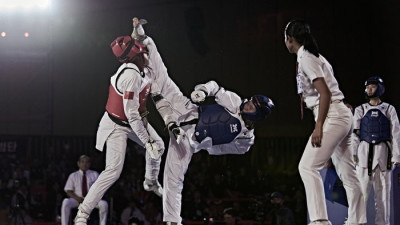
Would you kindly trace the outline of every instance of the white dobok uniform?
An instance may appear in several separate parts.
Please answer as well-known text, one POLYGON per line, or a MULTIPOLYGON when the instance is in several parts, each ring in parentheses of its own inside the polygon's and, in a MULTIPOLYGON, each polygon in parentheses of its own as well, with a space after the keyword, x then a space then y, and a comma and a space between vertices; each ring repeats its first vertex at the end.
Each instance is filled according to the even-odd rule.
POLYGON ((390 225, 390 196, 392 180, 391 174, 392 170, 387 169, 387 164, 400 162, 399 146, 400 136, 400 131, 399 120, 394 106, 383 102, 380 104, 375 106, 365 103, 357 107, 356 106, 354 117, 354 129, 359 130, 362 119, 369 110, 374 109, 379 109, 386 117, 390 122, 390 127, 391 141, 384 142, 384 141, 377 144, 373 144, 372 173, 370 177, 368 174, 368 157, 370 146, 369 142, 361 141, 359 136, 355 134, 353 136, 353 146, 354 154, 357 155, 359 160, 357 168, 357 173, 361 182, 363 194, 366 202, 368 201, 368 197, 373 186, 374 189, 375 207, 376 214, 375 217, 375 224, 390 225), (388 159, 388 154, 391 150, 392 157, 388 159))
POLYGON ((214 145, 212 138, 207 137, 199 143, 195 137, 195 128, 196 124, 191 124, 180 127, 185 131, 185 138, 178 144, 174 138, 171 138, 170 141, 164 171, 164 188, 163 203, 164 221, 181 223, 182 219, 180 216, 181 210, 182 193, 184 178, 186 172, 193 154, 203 149, 207 151, 211 155, 238 154, 243 154, 247 152, 254 143, 254 130, 246 128, 245 124, 240 115, 240 107, 242 100, 238 95, 223 88, 218 86, 217 82, 211 81, 203 85, 198 85, 195 89, 207 90, 208 96, 214 96, 217 103, 223 107, 232 116, 239 120, 241 129, 235 138, 229 143, 214 145))
MULTIPOLYGON (((170 133, 170 139, 164 172, 164 181, 163 186, 164 190, 163 197, 163 221, 181 223, 182 219, 180 215, 181 211, 182 192, 184 177, 193 153, 197 152, 203 149, 207 150, 211 155, 234 154, 245 154, 254 143, 254 131, 247 129, 239 114, 242 101, 240 97, 236 94, 218 86, 217 82, 211 81, 206 84, 196 86, 196 91, 202 87, 206 89, 209 96, 214 96, 217 103, 222 106, 233 116, 240 120, 242 129, 235 139, 230 143, 219 145, 212 145, 212 140, 209 138, 204 139, 201 143, 197 142, 194 136, 195 128, 195 124, 189 124, 181 127, 185 132, 185 138, 178 145, 172 133, 170 133)), ((198 118, 198 106, 192 103, 190 99, 183 95, 179 88, 170 77, 154 42, 149 36, 144 42, 148 48, 150 60, 149 65, 152 70, 153 77, 152 94, 157 93, 162 95, 163 99, 156 103, 156 107, 160 114, 164 120, 166 125, 171 122, 175 122, 179 125, 185 122, 191 121, 198 118)))
MULTIPOLYGON (((124 162, 128 138, 140 145, 143 146, 151 139, 164 149, 164 144, 161 138, 149 123, 145 126, 140 115, 146 111, 146 103, 147 95, 151 92, 152 72, 145 68, 145 75, 141 74, 137 66, 131 63, 124 63, 119 68, 117 72, 111 78, 111 82, 108 101, 105 112, 100 122, 97 133, 96 148, 101 151, 106 143, 106 161, 105 170, 101 172, 98 178, 89 191, 85 199, 81 205, 82 209, 89 214, 112 184, 118 179, 122 171, 124 162), (114 121, 122 121, 126 124, 120 125, 114 121)), ((157 180, 160 168, 161 158, 156 160, 151 158, 146 150, 146 163, 145 178, 152 180, 157 180)))

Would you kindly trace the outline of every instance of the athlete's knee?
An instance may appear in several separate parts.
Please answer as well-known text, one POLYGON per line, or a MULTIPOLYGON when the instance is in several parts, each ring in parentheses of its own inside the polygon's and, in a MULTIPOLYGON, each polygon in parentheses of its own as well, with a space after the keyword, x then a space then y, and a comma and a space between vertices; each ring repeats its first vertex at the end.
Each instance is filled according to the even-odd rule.
POLYGON ((355 172, 345 172, 343 173, 339 172, 338 175, 341 180, 345 186, 347 186, 353 189, 361 189, 361 184, 355 172))
POLYGON ((104 173, 107 174, 107 177, 114 182, 119 179, 120 176, 122 172, 123 166, 124 165, 109 165, 105 167, 104 173))
POLYGON ((298 168, 300 175, 303 174, 308 173, 306 172, 311 170, 311 169, 309 165, 304 163, 303 161, 300 161, 299 165, 298 163, 298 168))
POLYGON ((71 205, 69 201, 71 200, 69 198, 65 198, 62 203, 62 209, 69 209, 71 208, 70 204, 71 205))

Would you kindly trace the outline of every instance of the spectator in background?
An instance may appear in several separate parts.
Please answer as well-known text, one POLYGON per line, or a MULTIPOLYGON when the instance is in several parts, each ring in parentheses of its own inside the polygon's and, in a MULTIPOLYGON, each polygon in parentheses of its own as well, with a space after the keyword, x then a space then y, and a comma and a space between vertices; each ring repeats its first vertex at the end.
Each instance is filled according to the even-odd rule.
POLYGON ((200 191, 198 190, 193 190, 192 197, 185 200, 183 204, 186 206, 183 209, 183 213, 187 219, 192 220, 201 220, 207 216, 206 214, 207 202, 203 199, 200 191))
MULTIPOLYGON (((71 209, 78 208, 79 204, 82 203, 87 193, 91 186, 97 179, 99 175, 98 172, 89 169, 90 167, 90 158, 85 155, 81 155, 77 163, 79 170, 70 174, 67 181, 64 189, 68 197, 63 200, 61 211, 61 225, 68 225, 70 217, 71 209)), ((108 210, 108 204, 105 200, 101 200, 96 206, 99 210, 100 225, 106 225, 108 210)))
POLYGON ((238 191, 241 193, 247 193, 249 190, 249 185, 247 184, 251 183, 251 173, 248 172, 246 167, 245 166, 241 166, 239 169, 239 173, 237 175, 237 180, 241 182, 238 182, 238 191))
POLYGON ((151 196, 145 203, 143 207, 143 211, 146 218, 146 221, 144 222, 148 221, 148 223, 145 223, 145 225, 162 224, 162 218, 161 207, 162 209, 161 202, 159 201, 155 202, 154 199, 153 201, 151 196))
POLYGON ((143 224, 144 224, 145 219, 145 215, 143 213, 138 207, 137 202, 134 200, 132 198, 129 202, 129 204, 122 212, 120 218, 122 225, 131 225, 131 222, 134 220, 131 218, 135 218, 143 224))
POLYGON ((271 225, 296 225, 294 215, 291 209, 290 209, 284 205, 284 199, 283 195, 279 192, 272 192, 270 202, 272 206, 272 208, 270 212, 271 220, 271 225))
POLYGON ((224 181, 223 176, 220 172, 217 172, 213 174, 213 178, 210 183, 211 188, 210 189, 210 193, 211 197, 218 198, 223 198, 228 197, 227 192, 227 188, 228 188, 224 181))
POLYGON ((227 225, 235 225, 237 224, 237 220, 236 215, 237 217, 237 212, 236 212, 231 208, 226 208, 226 210, 225 208, 223 212, 224 220, 224 224, 227 225))
POLYGON ((22 182, 18 180, 15 180, 14 185, 14 194, 13 194, 11 199, 10 216, 10 224, 25 224, 32 223, 32 219, 30 215, 30 206, 29 202, 30 194, 28 190, 28 186, 26 182, 22 182))

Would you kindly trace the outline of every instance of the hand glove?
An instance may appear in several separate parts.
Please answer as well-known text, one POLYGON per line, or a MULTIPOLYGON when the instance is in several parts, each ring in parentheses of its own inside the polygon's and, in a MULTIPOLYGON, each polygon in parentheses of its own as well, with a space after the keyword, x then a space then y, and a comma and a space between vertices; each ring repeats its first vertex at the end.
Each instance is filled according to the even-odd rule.
POLYGON ((195 103, 203 102, 207 96, 206 92, 201 90, 196 90, 191 93, 191 100, 195 103))
POLYGON ((184 130, 181 127, 177 126, 178 125, 174 122, 172 122, 168 124, 168 129, 171 131, 175 138, 178 144, 180 144, 181 140, 184 138, 185 134, 184 130))
POLYGON ((156 159, 156 160, 160 158, 162 154, 163 150, 158 144, 151 140, 149 140, 145 145, 145 147, 147 151, 152 159, 156 159))

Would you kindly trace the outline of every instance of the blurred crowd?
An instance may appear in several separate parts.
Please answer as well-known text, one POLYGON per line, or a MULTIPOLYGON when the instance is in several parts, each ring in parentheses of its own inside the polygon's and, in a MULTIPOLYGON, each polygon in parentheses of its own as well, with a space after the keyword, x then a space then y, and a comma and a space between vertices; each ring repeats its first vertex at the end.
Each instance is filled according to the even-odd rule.
MULTIPOLYGON (((300 155, 286 153, 278 148, 264 147, 259 146, 244 155, 209 156, 204 150, 194 154, 184 182, 182 216, 189 225, 191 221, 223 221, 223 210, 230 207, 237 212, 237 219, 252 221, 256 224, 261 224, 271 220, 271 213, 270 193, 277 191, 284 194, 285 205, 293 211, 297 224, 306 224, 306 205, 303 185, 297 172, 296 163, 300 155)), ((77 169, 76 160, 82 152, 76 151, 72 155, 65 151, 69 149, 56 149, 50 145, 42 157, 17 157, 9 155, 0 158, 0 224, 11 223, 12 219, 23 217, 25 223, 29 224, 33 221, 45 221, 59 223, 61 204, 66 195, 64 191, 64 187, 69 174, 77 169)), ((162 224, 162 210, 161 199, 151 192, 143 191, 144 169, 144 149, 132 142, 129 142, 124 170, 119 179, 111 188, 103 198, 108 201, 110 207, 109 216, 110 224, 127 224, 129 218, 135 216, 141 220, 147 225, 162 224)), ((86 153, 91 157, 91 169, 101 172, 104 165, 104 154, 93 149, 86 153)), ((162 170, 159 181, 162 182, 162 170)))

